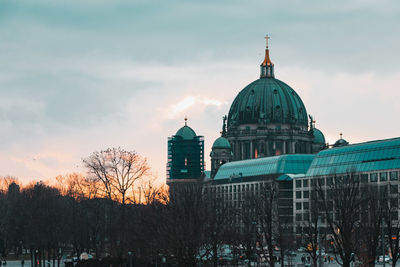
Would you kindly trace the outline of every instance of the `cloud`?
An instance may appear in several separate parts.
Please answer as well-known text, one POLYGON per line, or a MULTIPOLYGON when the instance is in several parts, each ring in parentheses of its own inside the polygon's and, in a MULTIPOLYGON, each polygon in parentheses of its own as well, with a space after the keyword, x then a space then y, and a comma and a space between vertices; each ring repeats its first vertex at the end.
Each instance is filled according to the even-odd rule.
POLYGON ((189 116, 189 124, 199 134, 205 136, 205 152, 207 156, 214 139, 218 137, 222 122, 221 117, 228 113, 230 104, 241 89, 258 77, 258 66, 263 57, 263 36, 268 32, 271 36, 271 57, 275 65, 276 76, 294 88, 302 98, 309 113, 313 114, 329 142, 334 142, 340 131, 351 142, 398 136, 400 131, 394 119, 400 111, 398 86, 400 79, 400 56, 397 52, 400 37, 396 34, 400 16, 400 7, 396 1, 339 1, 327 3, 319 1, 293 1, 289 7, 285 2, 239 1, 207 1, 197 2, 167 1, 59 1, 39 0, 34 2, 7 0, 1 2, 0 15, 0 100, 0 174, 16 175, 24 179, 51 178, 58 174, 78 170, 82 159, 94 151, 114 146, 135 150, 148 158, 155 172, 163 179, 165 175, 166 145, 167 138, 183 125, 183 116, 189 116))
POLYGON ((219 100, 205 97, 197 96, 187 96, 180 101, 176 104, 173 104, 168 107, 164 113, 166 118, 170 120, 178 119, 178 116, 182 117, 187 110, 192 108, 196 110, 194 111, 200 113, 204 111, 207 107, 208 106, 212 106, 219 107, 223 105, 223 104, 227 104, 227 101, 223 102, 219 100))

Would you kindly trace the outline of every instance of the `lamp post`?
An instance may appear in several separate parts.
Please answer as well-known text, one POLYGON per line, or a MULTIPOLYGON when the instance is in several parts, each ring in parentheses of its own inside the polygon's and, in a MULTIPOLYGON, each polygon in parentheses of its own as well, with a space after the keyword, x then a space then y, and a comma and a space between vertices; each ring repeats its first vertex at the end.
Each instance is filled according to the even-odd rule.
POLYGON ((322 267, 322 260, 321 247, 320 232, 321 216, 318 216, 317 225, 317 241, 319 262, 319 266, 322 267))
POLYGON ((381 234, 382 250, 382 257, 383 267, 385 267, 385 254, 384 239, 384 220, 382 217, 381 222, 381 234))
POLYGON ((132 253, 130 250, 128 253, 129 263, 129 267, 132 267, 132 253))

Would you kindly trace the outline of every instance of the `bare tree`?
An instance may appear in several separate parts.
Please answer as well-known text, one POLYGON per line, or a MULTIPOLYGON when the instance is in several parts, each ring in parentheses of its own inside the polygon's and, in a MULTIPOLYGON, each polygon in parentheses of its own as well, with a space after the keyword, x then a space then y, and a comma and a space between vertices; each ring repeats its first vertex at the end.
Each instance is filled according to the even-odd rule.
POLYGON ((14 183, 15 184, 21 186, 21 184, 18 179, 18 178, 11 176, 3 176, 5 177, 0 177, 0 192, 6 193, 9 188, 10 185, 14 183))
MULTIPOLYGON (((306 250, 309 254, 312 261, 312 266, 317 266, 318 254, 317 254, 319 247, 318 241, 319 228, 321 228, 321 221, 318 217, 322 217, 322 212, 320 204, 317 198, 317 192, 315 186, 311 190, 310 198, 308 203, 304 203, 303 205, 307 204, 309 212, 304 214, 303 222, 299 224, 297 228, 298 228, 301 235, 301 239, 302 245, 306 250)), ((321 239, 322 235, 319 236, 321 239)))
POLYGON ((232 217, 232 209, 230 203, 227 203, 223 198, 218 196, 214 188, 206 187, 205 192, 203 196, 205 221, 204 232, 205 233, 203 246, 205 255, 211 255, 212 261, 213 266, 217 267, 220 255, 220 250, 224 245, 228 244, 229 239, 231 232, 230 233, 231 227, 230 226, 235 217, 232 217))
POLYGON ((131 203, 146 204, 150 204, 154 202, 159 202, 166 203, 166 202, 168 198, 168 188, 164 185, 156 185, 155 182, 155 178, 151 178, 146 181, 143 181, 138 187, 138 191, 133 188, 132 193, 132 195, 129 199, 131 203))
POLYGON ((163 223, 159 225, 158 231, 160 235, 165 243, 165 247, 169 255, 173 255, 171 260, 175 262, 179 266, 196 266, 196 258, 203 243, 204 237, 204 231, 206 222, 205 215, 205 211, 203 199, 203 190, 201 184, 194 183, 186 185, 175 185, 170 192, 170 198, 162 212, 162 219, 163 223))
POLYGON ((56 176, 56 182, 55 187, 59 190, 62 195, 71 197, 78 200, 87 199, 93 199, 98 197, 102 197, 105 195, 101 195, 100 191, 101 183, 95 179, 84 176, 76 173, 71 173, 73 174, 62 175, 56 176))
POLYGON ((326 219, 330 234, 332 237, 336 254, 336 260, 345 267, 349 267, 352 257, 358 246, 358 239, 357 235, 360 225, 360 210, 363 199, 359 178, 352 173, 347 173, 342 175, 328 176, 326 184, 319 182, 317 184, 317 194, 326 219))
POLYGON ((245 250, 244 252, 248 260, 248 266, 252 265, 251 264, 251 260, 254 260, 254 256, 256 255, 256 245, 258 240, 260 239, 258 235, 258 220, 260 207, 257 204, 258 199, 254 193, 254 192, 246 190, 247 191, 242 192, 242 200, 240 205, 237 210, 237 214, 239 219, 236 230, 239 243, 245 250))
POLYGON ((387 190, 386 186, 381 186, 379 189, 377 185, 362 185, 362 193, 363 199, 361 205, 361 221, 358 234, 360 242, 357 253, 358 257, 363 263, 364 266, 374 267, 375 263, 376 253, 381 236, 381 223, 383 219, 384 211, 384 206, 387 200, 387 190))
POLYGON ((99 181, 103 183, 103 189, 107 197, 112 200, 118 201, 124 205, 126 203, 128 190, 132 188, 137 181, 149 174, 149 167, 146 160, 134 151, 127 151, 120 148, 113 148, 98 152, 95 152, 90 156, 82 161, 90 173, 99 181))
POLYGON ((264 250, 264 246, 268 248, 264 251, 264 255, 267 254, 266 261, 268 262, 269 266, 274 267, 275 263, 273 254, 274 250, 274 242, 276 238, 278 231, 277 227, 278 223, 277 205, 276 200, 277 202, 277 185, 273 182, 268 182, 260 185, 260 192, 257 198, 256 204, 257 210, 257 218, 259 223, 261 238, 264 242, 261 242, 261 249, 264 250))
MULTIPOLYGON (((388 245, 392 255, 392 267, 395 267, 400 257, 400 242, 399 244, 400 236, 400 221, 398 217, 399 207, 399 202, 398 184, 388 185, 393 187, 395 192, 389 192, 394 195, 385 203, 384 212, 385 223, 386 229, 386 233, 388 237, 388 245)), ((392 189, 388 191, 392 191, 392 189)))
MULTIPOLYGON (((113 247, 116 248, 120 258, 126 256, 127 248, 126 244, 127 240, 125 233, 127 223, 126 220, 126 208, 128 193, 134 186, 135 183, 142 178, 146 177, 149 173, 149 167, 146 160, 135 152, 133 151, 127 151, 120 148, 112 148, 100 152, 96 152, 82 161, 91 175, 93 175, 94 179, 102 183, 105 196, 110 200, 111 200, 121 203, 122 205, 120 210, 116 210, 117 214, 110 214, 109 221, 110 227, 107 228, 112 230, 112 217, 117 217, 119 226, 115 231, 117 232, 116 238, 110 241, 114 243, 113 247)), ((110 207, 110 211, 115 210, 110 207)))

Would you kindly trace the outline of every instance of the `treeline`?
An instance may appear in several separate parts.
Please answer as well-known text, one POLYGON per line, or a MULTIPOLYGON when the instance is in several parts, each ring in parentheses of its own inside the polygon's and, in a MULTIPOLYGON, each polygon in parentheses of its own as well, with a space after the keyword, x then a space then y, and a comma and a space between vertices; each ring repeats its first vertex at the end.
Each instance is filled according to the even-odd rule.
MULTIPOLYGON (((152 196, 147 195, 147 200, 142 203, 132 203, 123 205, 118 202, 97 196, 84 187, 79 189, 79 191, 71 190, 64 192, 61 188, 38 182, 22 188, 13 180, 6 190, 0 191, 0 253, 4 257, 11 253, 19 258, 24 249, 29 249, 32 258, 44 265, 44 261, 51 261, 53 266, 59 266, 61 258, 65 256, 78 257, 84 252, 88 252, 100 258, 108 256, 122 259, 127 257, 129 251, 147 253, 146 242, 138 241, 151 236, 145 236, 140 228, 146 225, 145 218, 150 208, 159 205, 164 205, 166 196, 164 191, 154 188, 147 188, 152 196)), ((72 175, 65 178, 69 183, 84 182, 85 178, 78 175, 72 175)))
POLYGON ((293 206, 293 200, 281 195, 284 190, 290 190, 290 181, 285 185, 275 181, 261 181, 252 190, 248 185, 228 191, 229 186, 218 187, 205 184, 175 185, 169 190, 154 185, 149 177, 149 169, 145 160, 132 151, 127 151, 117 148, 94 153, 83 161, 88 170, 88 176, 74 174, 58 177, 53 185, 39 182, 22 187, 16 180, 3 178, 0 183, 3 188, 0 192, 0 251, 4 256, 11 252, 18 255, 27 248, 42 267, 47 260, 58 267, 62 256, 80 256, 84 251, 99 259, 110 257, 126 264, 133 262, 136 266, 195 266, 200 261, 209 266, 218 266, 227 261, 232 265, 237 265, 241 259, 264 261, 273 267, 276 261, 274 256, 279 257, 282 267, 285 259, 290 260, 290 252, 304 246, 312 259, 313 265, 317 263, 317 250, 329 243, 337 261, 345 267, 349 267, 353 259, 367 266, 374 266, 379 251, 391 252, 394 267, 400 255, 399 250, 400 227, 398 217, 399 194, 397 181, 380 184, 363 183, 359 175, 349 174, 314 180, 309 190, 309 199, 305 201, 296 199, 293 206), (305 208, 293 214, 299 200, 305 208))

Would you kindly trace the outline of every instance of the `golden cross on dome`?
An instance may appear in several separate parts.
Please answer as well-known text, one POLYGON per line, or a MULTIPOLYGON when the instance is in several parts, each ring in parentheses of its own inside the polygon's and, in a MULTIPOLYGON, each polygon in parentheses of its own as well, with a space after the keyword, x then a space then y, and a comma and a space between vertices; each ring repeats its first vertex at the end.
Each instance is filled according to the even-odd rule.
POLYGON ((186 115, 184 119, 185 123, 185 126, 187 126, 187 120, 188 120, 186 115))
POLYGON ((266 48, 268 48, 268 42, 270 38, 267 34, 264 38, 266 39, 266 48))

